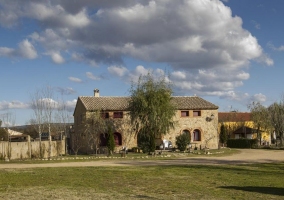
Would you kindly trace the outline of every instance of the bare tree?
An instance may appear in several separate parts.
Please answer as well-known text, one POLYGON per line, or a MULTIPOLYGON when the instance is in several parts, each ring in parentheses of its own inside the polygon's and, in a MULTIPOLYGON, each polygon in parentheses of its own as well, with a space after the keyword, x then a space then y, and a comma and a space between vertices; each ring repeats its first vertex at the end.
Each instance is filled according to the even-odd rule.
MULTIPOLYGON (((32 120, 38 132, 39 136, 39 140, 40 152, 42 152, 41 149, 41 137, 44 126, 46 124, 48 129, 49 135, 51 132, 51 124, 53 119, 53 115, 52 115, 56 105, 56 103, 53 99, 53 89, 49 86, 47 86, 36 90, 35 93, 30 95, 31 99, 31 107, 33 110, 33 115, 34 113, 33 120, 32 120)), ((51 149, 51 145, 49 145, 49 156, 50 158, 51 149)))
POLYGON ((79 150, 81 149, 79 148, 82 148, 84 144, 85 143, 83 139, 84 137, 84 133, 80 132, 71 132, 70 135, 71 147, 75 155, 77 155, 79 150))
POLYGON ((62 101, 58 102, 57 111, 55 114, 56 127, 56 131, 60 133, 60 138, 62 141, 63 134, 65 137, 65 153, 69 152, 67 150, 67 128, 71 121, 71 116, 70 112, 67 107, 66 103, 63 99, 62 101))
POLYGON ((57 104, 54 100, 53 90, 51 86, 47 86, 42 89, 42 97, 41 101, 43 101, 44 109, 44 115, 45 123, 47 124, 49 135, 51 132, 51 124, 53 121, 53 113, 57 105, 55 104, 57 104))
POLYGON ((8 150, 7 155, 9 160, 11 157, 11 137, 9 131, 10 126, 14 126, 15 124, 16 117, 15 116, 12 112, 6 112, 8 113, 1 114, 1 119, 2 117, 1 125, 3 120, 4 123, 3 123, 6 129, 8 144, 8 150))
POLYGON ((284 103, 283 101, 279 103, 274 103, 268 107, 269 113, 270 118, 272 126, 273 126, 275 131, 277 135, 280 139, 280 146, 284 145, 283 144, 284 125, 283 120, 284 122, 284 103))
POLYGON ((44 103, 42 100, 41 102, 42 96, 40 89, 36 90, 34 94, 30 95, 31 101, 31 107, 33 111, 33 117, 30 122, 32 126, 33 124, 38 133, 39 139, 40 153, 41 151, 41 136, 43 127, 44 117, 44 103))

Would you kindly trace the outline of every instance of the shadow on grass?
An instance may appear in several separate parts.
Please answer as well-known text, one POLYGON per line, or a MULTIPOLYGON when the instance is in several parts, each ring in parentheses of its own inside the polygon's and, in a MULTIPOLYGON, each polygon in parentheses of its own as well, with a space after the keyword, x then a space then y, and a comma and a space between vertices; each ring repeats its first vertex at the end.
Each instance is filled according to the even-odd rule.
POLYGON ((250 192, 256 192, 264 194, 268 194, 275 195, 284 196, 284 188, 274 187, 265 187, 249 186, 244 187, 234 186, 223 186, 218 188, 228 189, 232 190, 232 189, 236 190, 240 190, 250 192))
POLYGON ((155 199, 157 198, 147 196, 145 195, 136 195, 135 197, 138 199, 155 199))

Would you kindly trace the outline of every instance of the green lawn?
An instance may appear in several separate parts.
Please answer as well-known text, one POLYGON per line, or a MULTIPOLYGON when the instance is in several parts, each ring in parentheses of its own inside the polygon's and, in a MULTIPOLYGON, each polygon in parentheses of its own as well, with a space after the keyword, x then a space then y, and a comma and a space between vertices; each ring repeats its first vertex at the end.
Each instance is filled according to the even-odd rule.
POLYGON ((284 199, 284 163, 278 163, 276 164, 262 164, 231 166, 227 165, 219 166, 194 165, 190 166, 167 166, 145 167, 92 167, 70 168, 44 168, 22 169, 10 169, 0 170, 0 199, 211 199, 284 199))

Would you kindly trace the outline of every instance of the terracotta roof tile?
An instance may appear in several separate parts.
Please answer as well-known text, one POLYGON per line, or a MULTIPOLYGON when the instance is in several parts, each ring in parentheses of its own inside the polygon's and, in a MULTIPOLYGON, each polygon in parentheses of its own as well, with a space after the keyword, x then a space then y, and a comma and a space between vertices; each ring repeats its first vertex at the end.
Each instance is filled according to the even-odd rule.
MULTIPOLYGON (((101 109, 108 110, 127 110, 130 97, 102 97, 86 96, 82 96, 78 98, 80 99, 87 110, 97 110, 101 109)), ((173 103, 177 105, 178 109, 182 110, 183 109, 214 109, 218 109, 218 106, 215 105, 199 97, 194 97, 184 96, 186 97, 178 96, 174 96, 172 99, 173 103)))
POLYGON ((218 115, 219 122, 242 122, 249 121, 253 120, 251 118, 251 113, 243 112, 219 112, 218 115))

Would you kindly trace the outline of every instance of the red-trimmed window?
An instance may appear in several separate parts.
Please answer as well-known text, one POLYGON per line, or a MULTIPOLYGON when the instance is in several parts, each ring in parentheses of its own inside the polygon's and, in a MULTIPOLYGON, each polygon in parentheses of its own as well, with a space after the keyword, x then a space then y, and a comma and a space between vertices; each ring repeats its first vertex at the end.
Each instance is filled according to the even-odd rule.
POLYGON ((193 141, 201 141, 201 134, 200 130, 196 129, 193 131, 193 141))
POLYGON ((181 111, 181 117, 189 117, 189 111, 181 111))
POLYGON ((109 118, 109 113, 107 112, 102 112, 101 115, 101 117, 105 119, 108 118, 109 118))
POLYGON ((193 115, 194 117, 201 116, 201 111, 193 111, 193 115))
POLYGON ((123 118, 123 112, 114 112, 113 114, 113 118, 123 118))

